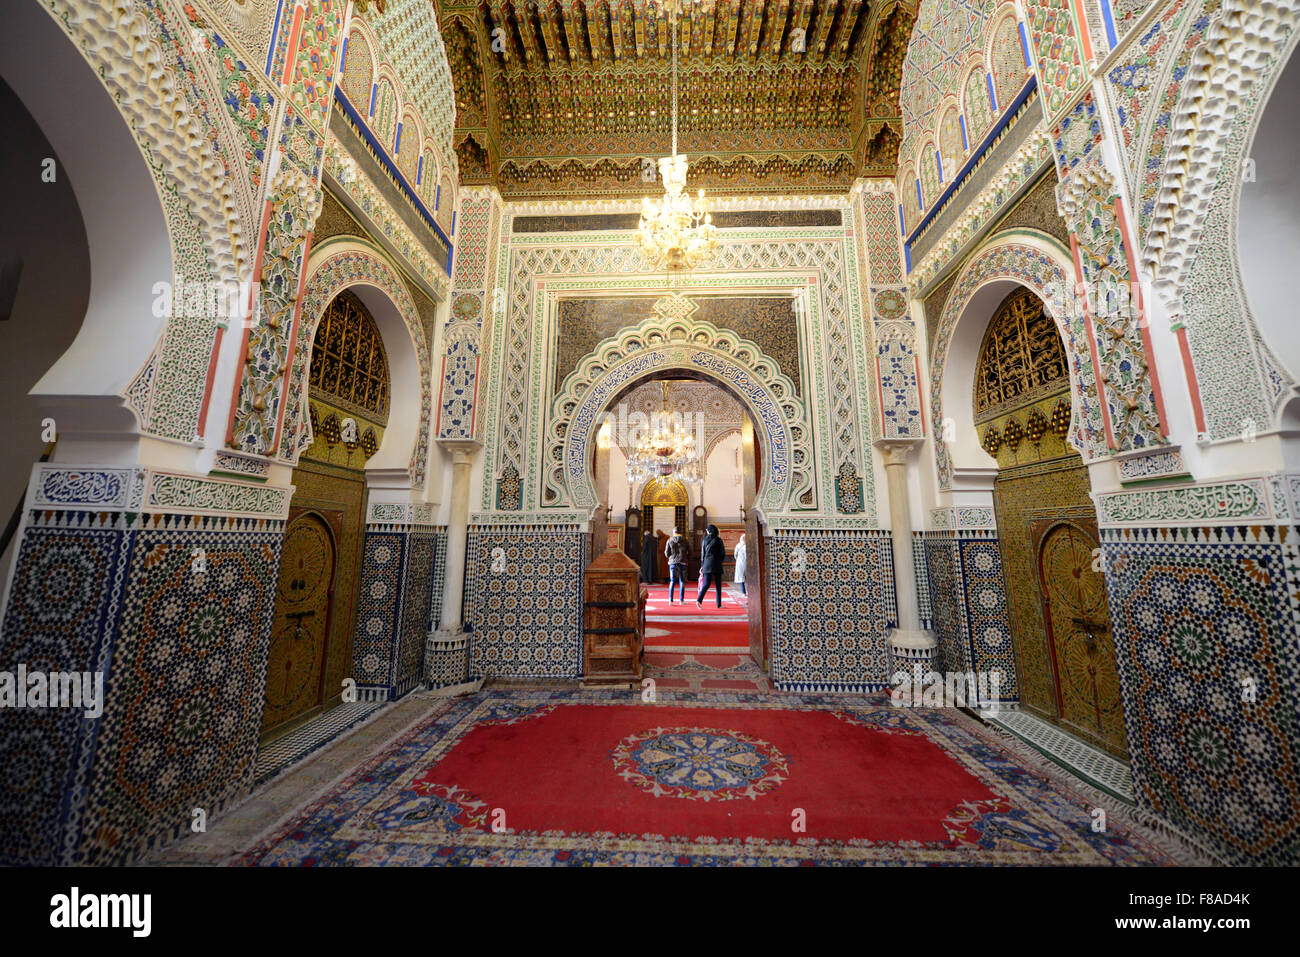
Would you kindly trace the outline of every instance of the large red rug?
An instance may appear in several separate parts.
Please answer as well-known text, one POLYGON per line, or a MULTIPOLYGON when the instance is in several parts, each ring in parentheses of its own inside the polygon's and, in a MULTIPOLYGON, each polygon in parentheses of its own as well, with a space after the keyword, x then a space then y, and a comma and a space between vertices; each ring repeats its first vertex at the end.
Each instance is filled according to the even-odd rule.
POLYGON ((826 862, 1015 863, 1049 864, 1170 863, 1157 845, 1113 820, 1105 832, 1093 831, 1092 805, 1079 794, 1025 767, 966 719, 944 711, 894 709, 881 697, 844 699, 807 696, 662 694, 655 704, 621 691, 491 691, 436 705, 440 711, 240 858, 243 864, 800 864, 826 862))

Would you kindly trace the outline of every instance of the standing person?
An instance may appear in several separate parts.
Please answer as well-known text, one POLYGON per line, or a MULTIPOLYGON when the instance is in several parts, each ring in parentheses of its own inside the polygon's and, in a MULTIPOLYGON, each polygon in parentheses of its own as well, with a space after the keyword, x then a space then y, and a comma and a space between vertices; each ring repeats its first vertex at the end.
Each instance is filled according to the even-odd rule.
POLYGON ((747 548, 745 534, 742 532, 734 552, 735 566, 734 583, 739 584, 742 594, 746 594, 745 587, 745 578, 747 566, 747 548))
POLYGON ((656 583, 657 573, 657 545, 655 537, 651 530, 647 530, 644 535, 641 556, 641 578, 644 583, 651 584, 656 583))
POLYGON ((676 587, 679 583, 681 587, 681 603, 685 605, 686 587, 685 576, 687 565, 687 548, 686 543, 678 528, 674 526, 672 536, 666 541, 665 550, 669 565, 670 581, 670 604, 674 603, 673 599, 676 587))
POLYGON ((725 547, 719 536, 717 525, 709 524, 706 529, 706 536, 702 545, 701 562, 700 587, 696 602, 697 608, 702 608, 702 602, 711 583, 715 586, 717 607, 722 608, 722 596, 721 585, 725 547))

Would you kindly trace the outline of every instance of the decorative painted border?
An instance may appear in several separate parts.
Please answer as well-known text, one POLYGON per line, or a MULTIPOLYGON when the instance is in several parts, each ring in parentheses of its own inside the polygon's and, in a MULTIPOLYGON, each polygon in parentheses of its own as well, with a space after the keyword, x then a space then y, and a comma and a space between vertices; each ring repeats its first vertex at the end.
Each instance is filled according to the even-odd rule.
POLYGON ((287 518, 292 487, 282 487, 137 466, 125 467, 36 465, 33 469, 27 500, 28 509, 91 510, 102 512, 161 512, 171 514, 212 514, 276 518, 287 518))
MULTIPOLYGON (((1265 477, 1252 477, 1239 480, 1190 486, 1179 486, 1128 491, 1097 495, 1097 502, 1100 525, 1110 527, 1125 525, 1152 526, 1185 524, 1191 522, 1202 524, 1240 524, 1246 521, 1268 522, 1279 517, 1273 508, 1269 482, 1265 477)), ((1300 488, 1300 477, 1290 475, 1292 494, 1300 488)))

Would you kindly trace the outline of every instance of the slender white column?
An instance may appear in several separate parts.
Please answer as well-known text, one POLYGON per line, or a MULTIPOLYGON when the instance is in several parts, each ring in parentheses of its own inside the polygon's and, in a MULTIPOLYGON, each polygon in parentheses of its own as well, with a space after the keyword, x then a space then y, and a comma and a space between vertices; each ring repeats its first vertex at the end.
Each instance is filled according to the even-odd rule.
POLYGON ((912 542, 911 514, 907 473, 908 461, 915 443, 881 441, 876 444, 886 471, 897 604, 898 626, 889 635, 892 648, 916 651, 934 649, 937 644, 934 635, 921 627, 915 572, 911 550, 912 542))
POLYGON ((469 492, 470 475, 474 457, 481 444, 473 441, 441 441, 440 445, 452 454, 452 483, 443 597, 438 635, 459 634, 462 630, 464 571, 467 543, 469 492))

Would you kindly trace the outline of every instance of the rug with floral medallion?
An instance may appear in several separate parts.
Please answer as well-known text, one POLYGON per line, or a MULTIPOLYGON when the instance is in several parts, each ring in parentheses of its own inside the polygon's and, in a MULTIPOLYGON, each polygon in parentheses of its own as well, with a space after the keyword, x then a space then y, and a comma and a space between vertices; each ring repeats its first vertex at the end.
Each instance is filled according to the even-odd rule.
POLYGON ((970 718, 952 710, 892 708, 884 695, 850 697, 661 691, 651 703, 629 691, 558 689, 489 689, 448 702, 235 860, 243 865, 814 865, 818 864, 1151 865, 1181 863, 1175 848, 1087 794, 1014 752, 970 718))

